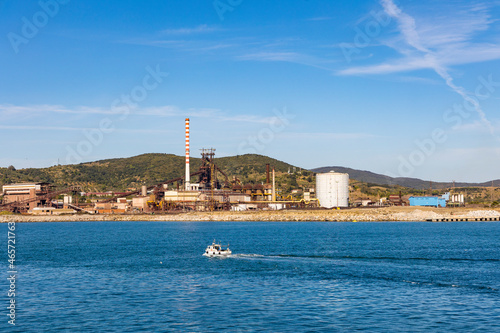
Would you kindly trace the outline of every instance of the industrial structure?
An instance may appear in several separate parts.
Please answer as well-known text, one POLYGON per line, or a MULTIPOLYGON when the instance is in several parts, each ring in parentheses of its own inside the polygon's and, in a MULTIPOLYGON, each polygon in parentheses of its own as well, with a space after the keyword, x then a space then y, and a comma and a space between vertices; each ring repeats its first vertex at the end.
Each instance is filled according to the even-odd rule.
POLYGON ((445 193, 444 195, 440 196, 416 196, 418 197, 411 196, 409 199, 410 206, 417 206, 438 207, 446 207, 448 200, 449 202, 450 193, 445 193))
POLYGON ((338 207, 349 207, 349 175, 346 173, 337 173, 332 171, 327 173, 318 173, 316 176, 316 195, 321 207, 329 208, 338 207))
POLYGON ((195 210, 199 211, 232 210, 236 211, 258 209, 274 209, 314 207, 318 207, 318 200, 308 193, 307 199, 295 199, 291 196, 283 198, 277 194, 275 182, 275 169, 268 164, 266 166, 266 182, 251 184, 242 184, 238 178, 234 177, 230 179, 226 173, 215 163, 215 148, 201 149, 201 165, 197 171, 191 173, 190 166, 190 120, 186 117, 185 122, 185 173, 183 177, 168 180, 158 184, 142 188, 141 190, 124 193, 96 203, 95 209, 99 212, 110 212, 115 213, 127 211, 121 200, 132 197, 128 202, 128 209, 132 212, 177 211, 195 210))
POLYGON ((464 194, 458 193, 451 193, 447 192, 440 196, 417 196, 413 197, 413 196, 409 198, 410 206, 419 206, 440 207, 445 207, 449 206, 454 207, 458 207, 465 206, 465 201, 464 194))
POLYGON ((443 207, 450 206, 464 206, 464 194, 446 193, 441 196, 421 196, 403 197, 401 193, 374 201, 367 197, 360 197, 349 204, 349 174, 333 172, 316 174, 316 188, 291 189, 291 194, 285 197, 276 186, 275 168, 267 163, 265 182, 243 184, 236 176, 231 178, 216 164, 214 148, 200 148, 201 164, 197 170, 191 173, 190 164, 190 118, 185 118, 185 171, 183 176, 164 181, 127 192, 91 192, 90 198, 84 193, 80 192, 81 196, 86 195, 88 201, 84 203, 73 202, 74 196, 80 189, 73 187, 57 190, 47 182, 40 182, 4 185, 2 191, 0 211, 9 211, 17 213, 48 214, 55 214, 77 212, 112 214, 125 213, 184 211, 204 211, 229 210, 238 211, 260 209, 277 210, 291 208, 313 208, 320 207, 329 209, 336 208, 357 207, 384 206, 388 205, 401 206, 418 206, 443 207))
MULTIPOLYGON (((58 212, 72 212, 81 211, 89 213, 123 213, 167 211, 184 211, 195 210, 199 211, 268 209, 273 210, 289 208, 295 208, 318 207, 320 202, 315 196, 314 189, 309 189, 302 198, 299 193, 293 193, 286 197, 282 197, 276 188, 275 169, 270 164, 266 165, 266 181, 260 183, 244 184, 236 177, 229 178, 227 174, 215 163, 215 148, 201 149, 201 165, 197 171, 191 172, 190 167, 190 119, 185 118, 185 172, 183 176, 128 192, 110 194, 111 198, 93 199, 93 207, 86 204, 73 203, 73 194, 77 193, 77 188, 71 187, 61 190, 56 190, 48 183, 32 183, 7 185, 3 186, 3 201, 0 205, 0 211, 7 210, 12 212, 54 214, 58 212), (64 195, 64 201, 60 198, 64 195)), ((321 192, 325 197, 326 207, 348 207, 348 174, 328 174, 334 177, 332 181, 337 184, 335 197, 329 198, 333 193, 329 187, 324 189, 323 175, 318 175, 320 186, 316 192, 321 192)), ((109 193, 98 193, 103 196, 109 193)))
POLYGON ((190 147, 189 142, 190 138, 189 127, 190 122, 189 118, 185 118, 185 159, 186 159, 185 163, 186 167, 185 168, 185 190, 188 191, 190 190, 190 165, 189 161, 190 153, 190 147))
POLYGON ((409 203, 405 200, 404 200, 400 190, 399 194, 395 195, 396 194, 390 195, 387 199, 387 201, 390 205, 395 206, 404 206, 408 204, 409 203))
POLYGON ((463 206, 465 205, 465 201, 464 194, 460 194, 456 193, 454 194, 450 194, 448 205, 451 206, 463 206))
MULTIPOLYGON (((19 213, 36 212, 40 212, 42 208, 57 208, 57 203, 53 203, 53 199, 58 196, 64 194, 71 194, 76 191, 76 188, 72 187, 56 191, 49 183, 41 182, 37 182, 33 183, 28 183, 4 185, 2 189, 3 199, 0 210, 7 210, 19 213)), ((70 200, 66 198, 63 208, 76 208, 78 211, 78 207, 74 206, 70 200)), ((48 211, 46 209, 41 211, 43 212, 48 211)), ((49 214, 52 210, 48 209, 49 214)))

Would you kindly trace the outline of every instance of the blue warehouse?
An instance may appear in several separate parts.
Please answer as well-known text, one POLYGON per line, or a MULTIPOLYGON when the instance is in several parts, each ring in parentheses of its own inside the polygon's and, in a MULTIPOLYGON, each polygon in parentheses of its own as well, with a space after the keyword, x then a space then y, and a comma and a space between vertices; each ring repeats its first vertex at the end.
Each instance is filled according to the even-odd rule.
POLYGON ((446 207, 446 203, 448 199, 448 193, 440 197, 438 196, 432 196, 410 197, 409 200, 410 206, 420 206, 441 207, 446 207))

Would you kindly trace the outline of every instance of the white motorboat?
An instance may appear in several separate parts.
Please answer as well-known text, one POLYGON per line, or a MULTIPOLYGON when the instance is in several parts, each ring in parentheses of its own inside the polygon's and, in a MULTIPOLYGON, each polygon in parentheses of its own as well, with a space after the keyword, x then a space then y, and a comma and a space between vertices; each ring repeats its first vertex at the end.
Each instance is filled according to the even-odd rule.
POLYGON ((228 246, 224 249, 221 245, 215 242, 215 239, 214 242, 206 248, 205 252, 203 256, 213 257, 224 256, 228 256, 232 254, 232 253, 228 246))

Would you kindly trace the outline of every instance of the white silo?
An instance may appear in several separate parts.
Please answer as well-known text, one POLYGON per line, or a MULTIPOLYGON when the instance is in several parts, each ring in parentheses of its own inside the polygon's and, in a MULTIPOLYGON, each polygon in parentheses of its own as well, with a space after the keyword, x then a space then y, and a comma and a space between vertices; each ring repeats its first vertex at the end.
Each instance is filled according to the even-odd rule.
POLYGON ((349 175, 346 173, 336 173, 332 171, 328 173, 318 173, 316 176, 316 194, 321 207, 329 208, 338 207, 348 207, 349 197, 349 175))

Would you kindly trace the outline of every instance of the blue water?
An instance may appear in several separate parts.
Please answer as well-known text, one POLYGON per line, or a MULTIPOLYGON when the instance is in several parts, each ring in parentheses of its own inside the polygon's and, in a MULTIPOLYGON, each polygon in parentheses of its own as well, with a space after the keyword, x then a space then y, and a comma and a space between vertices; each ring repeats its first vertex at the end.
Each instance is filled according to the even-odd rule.
MULTIPOLYGON (((383 332, 500 332, 500 223, 342 223, 194 222, 188 223, 166 222, 70 222, 64 223, 16 223, 17 307, 16 328, 7 324, 7 282, 4 278, 0 284, 2 299, 0 330, 26 332, 340 332, 362 331, 383 332), (202 257, 203 249, 215 239, 230 243, 234 256, 224 259, 202 257)), ((2 248, 6 248, 7 224, 1 226, 2 248)), ((5 250, 0 268, 7 275, 7 255, 5 250)))

